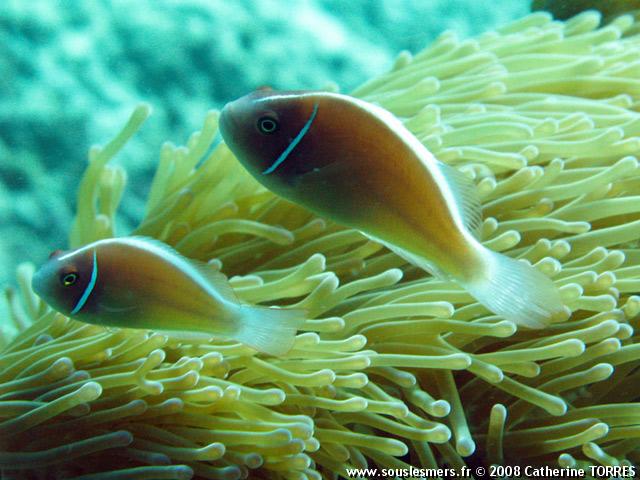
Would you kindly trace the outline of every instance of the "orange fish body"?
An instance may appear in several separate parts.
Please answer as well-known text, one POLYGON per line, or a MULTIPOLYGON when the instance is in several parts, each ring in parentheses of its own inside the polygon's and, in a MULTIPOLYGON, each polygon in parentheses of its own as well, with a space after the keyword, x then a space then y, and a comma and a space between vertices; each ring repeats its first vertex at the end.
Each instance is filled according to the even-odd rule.
POLYGON ((248 171, 259 181, 276 193, 338 223, 354 228, 379 241, 415 265, 459 283, 491 310, 517 323, 531 327, 543 327, 563 310, 557 290, 549 279, 530 266, 486 249, 474 236, 481 223, 481 210, 471 182, 460 172, 439 162, 392 114, 379 107, 345 95, 322 92, 278 92, 261 90, 228 104, 221 113, 220 126, 224 140, 248 171))
POLYGON ((55 308, 65 314, 85 322, 110 326, 159 330, 233 338, 268 353, 282 354, 291 347, 297 326, 304 320, 300 311, 243 305, 238 302, 224 275, 205 264, 186 259, 168 246, 155 240, 137 237, 125 237, 98 241, 69 253, 55 255, 35 274, 32 282, 35 291, 55 308))

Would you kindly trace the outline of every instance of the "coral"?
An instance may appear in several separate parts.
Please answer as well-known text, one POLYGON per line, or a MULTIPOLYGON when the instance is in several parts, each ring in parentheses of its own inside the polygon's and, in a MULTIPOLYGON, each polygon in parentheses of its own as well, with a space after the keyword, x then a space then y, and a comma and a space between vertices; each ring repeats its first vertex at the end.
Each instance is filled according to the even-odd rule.
MULTIPOLYGON (((432 278, 358 233, 324 221, 266 191, 242 170, 224 144, 216 143, 217 112, 211 112, 184 148, 165 143, 148 198, 146 216, 134 233, 156 237, 226 273, 239 297, 246 302, 303 306, 311 313, 291 352, 283 358, 267 357, 239 344, 225 342, 189 343, 175 337, 137 330, 110 330, 74 322, 48 309, 28 288, 32 267, 22 266, 18 273, 21 295, 9 292, 10 316, 19 334, 4 334, 0 362, 0 466, 3 478, 133 479, 138 478, 334 478, 350 466, 398 468, 488 464, 569 466, 628 465, 639 461, 638 347, 636 331, 640 309, 640 197, 640 170, 634 152, 640 151, 640 47, 633 18, 626 15, 599 29, 599 15, 591 11, 565 22, 553 22, 548 14, 537 13, 472 40, 461 41, 448 32, 415 58, 402 53, 392 71, 353 92, 394 112, 439 159, 456 166, 473 178, 483 202, 482 241, 493 249, 527 260, 554 280, 572 317, 542 330, 517 330, 513 324, 492 315, 456 285, 432 278)), ((115 213, 125 185, 125 170, 107 163, 138 129, 150 110, 141 105, 120 134, 104 148, 93 148, 79 191, 77 216, 70 236, 72 247, 115 234, 115 213)))

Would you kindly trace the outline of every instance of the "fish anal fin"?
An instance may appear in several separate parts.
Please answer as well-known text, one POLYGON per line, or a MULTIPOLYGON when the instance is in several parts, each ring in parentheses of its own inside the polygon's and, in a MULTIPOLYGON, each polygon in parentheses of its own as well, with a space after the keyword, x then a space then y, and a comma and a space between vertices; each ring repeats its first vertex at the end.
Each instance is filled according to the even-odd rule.
POLYGON ((438 161, 437 165, 448 184, 456 202, 464 224, 467 229, 478 239, 482 222, 482 208, 473 181, 462 172, 451 166, 438 161))
POLYGON ((362 232, 367 237, 374 241, 383 245, 396 254, 411 264, 416 266, 430 273, 434 276, 444 280, 449 280, 450 276, 431 261, 419 255, 410 252, 400 247, 376 237, 362 232))
POLYGON ((297 330, 306 319, 306 311, 301 309, 285 308, 276 308, 260 306, 254 306, 242 305, 240 312, 238 331, 231 337, 262 352, 276 356, 284 355, 292 348, 297 330))

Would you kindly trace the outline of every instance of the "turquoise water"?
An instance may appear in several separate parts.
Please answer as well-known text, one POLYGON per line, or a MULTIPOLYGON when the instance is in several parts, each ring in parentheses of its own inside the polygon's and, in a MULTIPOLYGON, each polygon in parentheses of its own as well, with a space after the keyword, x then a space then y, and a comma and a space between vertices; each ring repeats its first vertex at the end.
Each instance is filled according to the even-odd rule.
POLYGON ((85 165, 88 146, 109 140, 126 120, 133 107, 142 100, 153 105, 154 115, 117 159, 130 174, 119 234, 124 234, 141 218, 145 199, 161 143, 166 140, 181 143, 201 124, 205 112, 264 84, 283 89, 318 89, 335 82, 345 92, 390 67, 396 54, 405 48, 416 53, 445 29, 453 29, 463 37, 479 34, 527 13, 529 0, 485 3, 474 0, 312 0, 306 1, 254 0, 115 1, 3 0, 0 4, 0 260, 0 284, 12 282, 16 265, 22 261, 41 262, 53 248, 64 248, 74 209, 77 184, 85 165))

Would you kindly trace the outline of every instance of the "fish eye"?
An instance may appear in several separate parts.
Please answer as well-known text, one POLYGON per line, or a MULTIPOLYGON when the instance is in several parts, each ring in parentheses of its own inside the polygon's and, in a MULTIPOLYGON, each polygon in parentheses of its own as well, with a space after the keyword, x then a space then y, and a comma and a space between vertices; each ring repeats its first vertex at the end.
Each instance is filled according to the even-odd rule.
POLYGON ((271 116, 263 116, 258 119, 257 123, 257 127, 260 133, 267 135, 274 133, 278 130, 279 125, 277 120, 271 116))
POLYGON ((66 287, 75 284, 78 279, 78 274, 74 272, 71 272, 67 273, 63 273, 60 278, 60 281, 62 285, 66 287))

